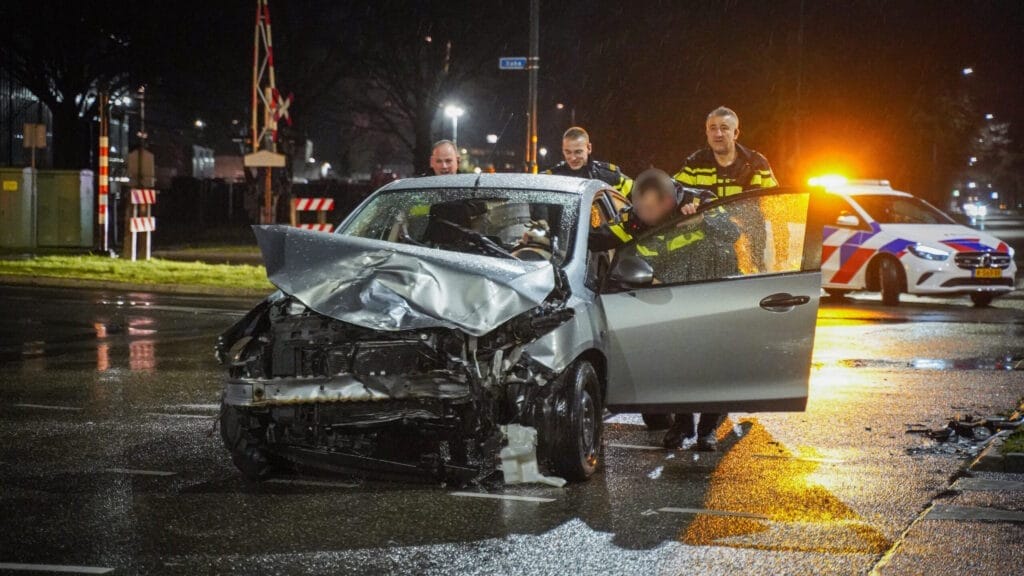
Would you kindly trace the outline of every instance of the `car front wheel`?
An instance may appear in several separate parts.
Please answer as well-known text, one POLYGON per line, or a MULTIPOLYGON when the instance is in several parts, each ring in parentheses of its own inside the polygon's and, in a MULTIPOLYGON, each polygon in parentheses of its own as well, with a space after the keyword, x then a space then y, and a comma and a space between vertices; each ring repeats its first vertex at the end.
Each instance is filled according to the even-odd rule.
POLYGON ((222 404, 220 419, 220 428, 222 440, 230 453, 234 464, 248 480, 256 481, 266 479, 273 470, 261 437, 264 430, 255 417, 232 406, 222 404))
POLYGON ((555 436, 551 441, 549 453, 552 471, 557 475, 571 481, 582 481, 588 479, 596 470, 599 464, 602 443, 603 423, 602 416, 603 410, 600 381, 594 368, 588 361, 578 361, 563 375, 565 379, 558 403, 559 422, 555 436))
POLYGON ((979 292, 977 293, 972 293, 970 296, 973 303, 977 307, 988 307, 994 299, 994 295, 990 293, 979 292))
POLYGON ((895 306, 899 304, 900 293, 901 289, 901 279, 899 263, 891 258, 884 258, 880 263, 878 269, 880 290, 883 304, 887 306, 895 306))

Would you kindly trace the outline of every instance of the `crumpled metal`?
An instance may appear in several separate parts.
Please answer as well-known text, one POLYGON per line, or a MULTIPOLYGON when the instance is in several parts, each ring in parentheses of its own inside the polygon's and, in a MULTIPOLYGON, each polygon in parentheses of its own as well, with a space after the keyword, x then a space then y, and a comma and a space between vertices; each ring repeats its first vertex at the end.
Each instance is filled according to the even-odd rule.
POLYGON ((554 287, 553 271, 549 262, 530 262, 439 250, 416 246, 274 225, 254 227, 269 279, 277 288, 319 313, 341 321, 375 330, 396 331, 444 327, 457 329, 474 336, 486 334, 510 319, 541 304, 554 287))

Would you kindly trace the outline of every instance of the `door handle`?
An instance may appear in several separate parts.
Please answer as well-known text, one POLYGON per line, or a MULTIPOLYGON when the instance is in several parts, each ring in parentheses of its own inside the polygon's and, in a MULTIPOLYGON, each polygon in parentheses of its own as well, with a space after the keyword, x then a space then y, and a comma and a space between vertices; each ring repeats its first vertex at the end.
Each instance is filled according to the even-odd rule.
POLYGON ((788 312, 797 306, 804 305, 810 302, 811 298, 805 295, 801 295, 795 296, 788 293, 776 293, 768 296, 762 299, 759 304, 761 308, 773 312, 788 312))

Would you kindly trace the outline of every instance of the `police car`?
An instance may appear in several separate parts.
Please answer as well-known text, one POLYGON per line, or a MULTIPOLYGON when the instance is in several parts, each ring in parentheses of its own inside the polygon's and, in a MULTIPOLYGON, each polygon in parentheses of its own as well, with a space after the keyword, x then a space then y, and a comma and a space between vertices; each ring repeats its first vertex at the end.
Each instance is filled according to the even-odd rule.
POLYGON ((825 221, 832 223, 824 228, 822 259, 823 286, 830 295, 841 296, 851 291, 864 290, 881 292, 884 305, 897 305, 901 293, 941 296, 969 295, 976 306, 986 306, 997 296, 1011 292, 1014 288, 1016 268, 1013 249, 994 236, 958 224, 944 213, 925 201, 910 194, 892 189, 887 180, 863 181, 844 181, 840 179, 812 179, 811 184, 827 188, 825 221))

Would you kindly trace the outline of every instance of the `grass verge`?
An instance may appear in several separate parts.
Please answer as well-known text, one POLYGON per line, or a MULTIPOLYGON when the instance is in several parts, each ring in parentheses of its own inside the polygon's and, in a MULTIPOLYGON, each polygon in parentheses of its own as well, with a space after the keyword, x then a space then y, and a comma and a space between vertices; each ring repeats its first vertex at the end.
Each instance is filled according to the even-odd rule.
POLYGON ((21 260, 0 260, 0 275, 90 280, 134 284, 191 286, 205 286, 230 289, 261 290, 272 291, 273 287, 266 278, 265 269, 261 266, 243 265, 210 264, 198 262, 182 262, 156 259, 136 262, 96 255, 65 256, 53 255, 21 260))
POLYGON ((1018 428, 1015 432, 1006 438, 1000 448, 1000 452, 1004 454, 1013 453, 1024 453, 1024 428, 1018 428))

